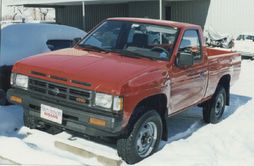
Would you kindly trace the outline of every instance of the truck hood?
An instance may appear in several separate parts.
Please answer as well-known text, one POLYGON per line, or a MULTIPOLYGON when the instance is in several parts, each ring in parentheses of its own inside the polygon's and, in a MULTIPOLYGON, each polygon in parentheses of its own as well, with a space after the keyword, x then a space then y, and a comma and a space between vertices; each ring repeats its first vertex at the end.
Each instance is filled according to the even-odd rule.
POLYGON ((135 78, 142 74, 150 71, 154 71, 157 67, 158 70, 165 62, 159 61, 154 61, 147 59, 139 59, 122 56, 117 53, 107 53, 90 51, 86 51, 74 48, 72 49, 66 49, 53 52, 47 53, 42 54, 25 59, 17 63, 13 68, 13 72, 19 73, 46 80, 58 83, 66 84, 71 86, 75 86, 81 88, 109 93, 116 94, 120 93, 121 87, 125 84, 130 80, 135 78), (50 78, 50 76, 54 76, 55 79, 50 78), (77 84, 73 84, 74 81, 77 84))

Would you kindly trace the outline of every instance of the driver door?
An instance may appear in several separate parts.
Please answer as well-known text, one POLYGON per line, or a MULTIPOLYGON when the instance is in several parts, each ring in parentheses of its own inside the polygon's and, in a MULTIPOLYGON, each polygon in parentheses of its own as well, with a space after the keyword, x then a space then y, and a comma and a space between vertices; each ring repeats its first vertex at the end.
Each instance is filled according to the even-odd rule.
POLYGON ((197 30, 186 30, 184 34, 180 45, 178 49, 178 54, 182 52, 184 53, 188 53, 193 57, 194 61, 194 65, 184 68, 178 67, 177 65, 173 65, 173 75, 171 87, 171 94, 173 111, 176 112, 193 105, 202 100, 204 95, 207 83, 208 74, 207 70, 207 66, 204 62, 204 58, 202 55, 202 46, 200 38, 199 31, 197 30))

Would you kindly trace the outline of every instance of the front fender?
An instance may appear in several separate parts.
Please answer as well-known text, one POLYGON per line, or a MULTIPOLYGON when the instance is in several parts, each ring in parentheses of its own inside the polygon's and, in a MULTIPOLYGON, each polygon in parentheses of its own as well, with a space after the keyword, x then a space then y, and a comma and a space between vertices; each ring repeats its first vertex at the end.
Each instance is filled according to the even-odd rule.
POLYGON ((127 125, 130 118, 133 112, 138 105, 144 100, 149 97, 161 94, 165 95, 167 98, 167 106, 169 109, 170 105, 169 99, 170 97, 170 81, 169 76, 167 70, 163 69, 157 69, 142 74, 132 79, 126 84, 123 86, 122 91, 124 95, 124 120, 122 126, 124 127, 127 125))

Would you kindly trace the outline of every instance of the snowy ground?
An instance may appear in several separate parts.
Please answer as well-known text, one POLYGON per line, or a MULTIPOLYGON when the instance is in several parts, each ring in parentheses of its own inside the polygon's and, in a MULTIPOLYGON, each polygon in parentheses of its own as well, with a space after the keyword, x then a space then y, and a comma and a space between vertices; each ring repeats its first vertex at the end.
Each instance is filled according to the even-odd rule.
MULTIPOLYGON (((156 165, 189 166, 254 166, 254 134, 253 130, 254 126, 254 100, 251 98, 254 97, 254 90, 253 85, 254 79, 254 75, 250 74, 254 71, 254 61, 243 61, 242 66, 242 70, 240 80, 232 87, 231 94, 231 106, 227 108, 223 120, 219 124, 213 125, 207 125, 203 123, 201 111, 198 107, 168 119, 168 124, 170 132, 168 142, 161 142, 161 150, 150 157, 137 164, 138 165, 152 166, 156 165)), ((62 133, 55 136, 36 130, 31 130, 23 126, 22 117, 22 109, 17 106, 9 106, 0 108, 0 164, 10 164, 10 161, 21 164, 31 165, 103 165, 94 158, 83 158, 55 148, 54 143, 55 140, 71 140, 72 142, 84 147, 89 150, 114 159, 119 159, 114 145, 99 144, 89 140, 78 138, 74 138, 70 135, 66 133, 62 133)), ((122 165, 126 165, 123 161, 122 165)))

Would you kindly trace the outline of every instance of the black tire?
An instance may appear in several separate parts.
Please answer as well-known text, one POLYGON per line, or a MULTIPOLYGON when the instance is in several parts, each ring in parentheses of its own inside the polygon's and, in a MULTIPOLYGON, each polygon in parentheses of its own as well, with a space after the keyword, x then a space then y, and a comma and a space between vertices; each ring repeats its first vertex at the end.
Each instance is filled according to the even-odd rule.
POLYGON ((28 111, 24 110, 23 113, 23 120, 24 126, 29 127, 27 128, 32 128, 32 126, 31 119, 30 119, 28 111))
POLYGON ((7 104, 6 93, 4 90, 0 89, 0 104, 1 106, 5 106, 7 104))
POLYGON ((124 138, 121 138, 117 140, 117 148, 118 154, 126 163, 130 164, 134 164, 153 154, 157 149, 161 139, 162 135, 162 121, 160 115, 154 110, 150 110, 145 113, 138 119, 129 135, 124 138))
POLYGON ((220 86, 219 85, 213 97, 204 105, 203 110, 203 118, 206 123, 210 123, 214 124, 218 123, 221 119, 225 109, 226 103, 226 92, 224 87, 220 86))

